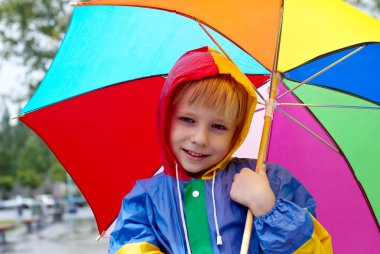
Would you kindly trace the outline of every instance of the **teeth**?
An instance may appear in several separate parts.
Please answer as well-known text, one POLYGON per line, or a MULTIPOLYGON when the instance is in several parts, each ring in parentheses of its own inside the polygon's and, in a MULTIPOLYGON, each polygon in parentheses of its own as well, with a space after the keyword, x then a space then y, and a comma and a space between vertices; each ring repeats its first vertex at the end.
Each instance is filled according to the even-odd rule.
POLYGON ((192 151, 188 150, 186 151, 191 155, 195 157, 201 157, 206 156, 204 154, 196 153, 192 151))

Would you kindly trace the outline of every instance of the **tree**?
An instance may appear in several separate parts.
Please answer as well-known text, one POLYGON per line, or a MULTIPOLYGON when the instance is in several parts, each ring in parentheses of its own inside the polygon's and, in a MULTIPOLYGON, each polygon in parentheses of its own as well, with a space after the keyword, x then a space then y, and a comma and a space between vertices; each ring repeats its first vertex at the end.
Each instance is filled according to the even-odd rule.
POLYGON ((5 107, 3 111, 3 115, 1 119, 0 126, 0 197, 7 198, 14 185, 15 167, 15 162, 14 151, 12 141, 12 127, 9 123, 9 113, 7 108, 5 107))
POLYGON ((0 175, 0 198, 4 198, 4 199, 9 197, 9 194, 12 189, 13 189, 14 185, 14 178, 13 176, 5 175, 0 175))
MULTIPOLYGON (((27 67, 28 71, 25 75, 31 76, 32 73, 39 72, 43 74, 46 72, 62 39, 70 18, 70 14, 72 9, 67 2, 62 1, 40 0, 2 0, 0 3, 0 38, 3 47, 0 52, 1 56, 7 60, 12 59, 20 62, 27 67)), ((28 79, 27 83, 32 93, 40 82, 40 80, 28 79)))
POLYGON ((28 169, 32 169, 43 174, 47 171, 48 167, 48 162, 45 156, 44 145, 40 139, 35 135, 29 135, 27 140, 26 141, 24 146, 20 152, 18 166, 18 170, 20 171, 28 169))
POLYGON ((0 175, 8 174, 9 175, 15 175, 17 168, 17 163, 20 152, 26 141, 28 136, 32 134, 31 130, 28 129, 25 125, 18 121, 15 125, 11 125, 9 120, 10 116, 6 105, 0 114, 1 116, 0 123, 0 175))
POLYGON ((380 18, 380 0, 344 0, 347 2, 358 8, 363 10, 370 14, 376 18, 380 18))
POLYGON ((11 127, 9 123, 9 113, 6 107, 5 109, 0 124, 0 175, 11 175, 14 168, 14 166, 12 156, 12 140, 11 127))
POLYGON ((24 187, 28 187, 32 189, 32 190, 40 187, 43 182, 43 180, 50 165, 49 155, 46 147, 40 139, 32 132, 27 138, 26 142, 21 150, 18 158, 17 177, 18 182, 24 187))
POLYGON ((18 181, 23 187, 27 187, 33 190, 39 187, 40 187, 43 182, 43 179, 41 175, 36 172, 36 170, 27 168, 29 169, 23 169, 19 171, 18 172, 18 181))
POLYGON ((66 180, 66 171, 56 158, 52 155, 51 158, 51 164, 49 170, 49 177, 51 181, 56 182, 65 182, 66 180))

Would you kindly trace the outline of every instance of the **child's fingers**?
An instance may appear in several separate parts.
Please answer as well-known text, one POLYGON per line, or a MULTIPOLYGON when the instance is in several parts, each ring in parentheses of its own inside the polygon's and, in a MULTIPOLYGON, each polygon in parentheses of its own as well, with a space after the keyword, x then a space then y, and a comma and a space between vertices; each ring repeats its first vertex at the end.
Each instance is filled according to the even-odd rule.
POLYGON ((243 168, 240 172, 235 174, 233 177, 232 183, 233 182, 235 182, 240 175, 244 175, 247 170, 251 172, 255 173, 255 172, 248 168, 243 168))
POLYGON ((236 173, 233 177, 233 181, 234 183, 237 177, 238 177, 239 173, 236 173))
POLYGON ((267 165, 263 164, 262 165, 258 167, 257 172, 259 174, 266 174, 266 166, 267 165))

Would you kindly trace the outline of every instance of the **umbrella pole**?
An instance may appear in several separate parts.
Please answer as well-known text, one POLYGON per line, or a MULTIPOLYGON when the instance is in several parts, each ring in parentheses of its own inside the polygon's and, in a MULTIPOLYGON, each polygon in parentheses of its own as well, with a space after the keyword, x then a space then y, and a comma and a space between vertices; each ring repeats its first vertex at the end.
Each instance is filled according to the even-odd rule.
MULTIPOLYGON (((279 17, 279 24, 277 33, 277 37, 274 55, 270 88, 270 92, 269 99, 265 103, 265 109, 264 122, 260 145, 256 165, 255 172, 264 164, 267 152, 269 142, 269 138, 273 116, 274 110, 276 106, 276 99, 278 88, 278 83, 282 76, 277 71, 279 55, 280 47, 281 34, 283 18, 283 5, 280 10, 279 17)), ((248 209, 241 247, 240 254, 247 254, 249 247, 251 235, 253 222, 253 215, 250 209, 248 209)))
MULTIPOLYGON (((259 150, 256 167, 255 171, 257 172, 258 168, 259 168, 264 164, 266 156, 268 146, 269 142, 269 138, 275 104, 275 98, 277 94, 278 87, 279 75, 274 74, 272 81, 271 88, 269 100, 267 101, 265 106, 266 110, 264 118, 264 123, 259 150)), ((248 250, 251 236, 253 221, 253 216, 252 211, 248 209, 244 232, 243 236, 241 249, 240 254, 244 254, 248 253, 248 250)))

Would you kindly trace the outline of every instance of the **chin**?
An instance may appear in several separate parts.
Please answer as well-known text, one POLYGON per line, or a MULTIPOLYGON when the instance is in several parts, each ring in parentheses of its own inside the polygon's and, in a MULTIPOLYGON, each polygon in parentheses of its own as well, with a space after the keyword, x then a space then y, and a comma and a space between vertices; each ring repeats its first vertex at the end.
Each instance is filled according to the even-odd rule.
POLYGON ((193 178, 198 178, 202 177, 207 170, 208 169, 196 170, 189 171, 185 169, 186 172, 188 176, 192 177, 193 178))

